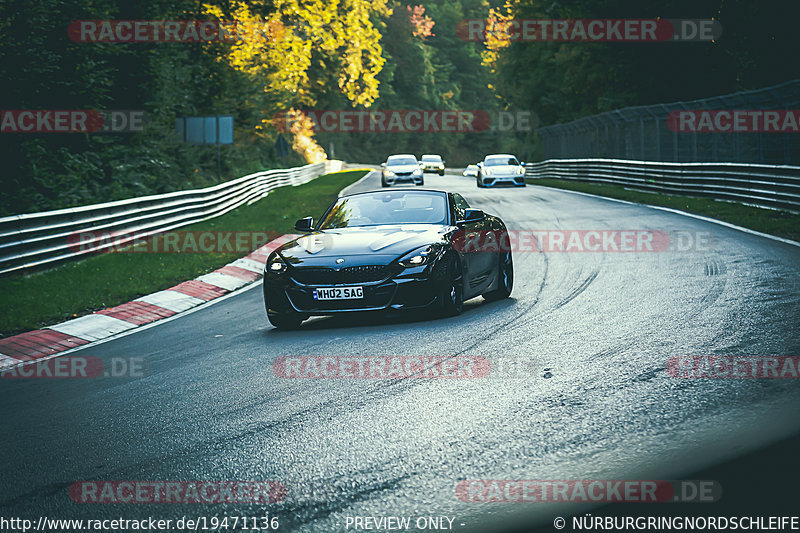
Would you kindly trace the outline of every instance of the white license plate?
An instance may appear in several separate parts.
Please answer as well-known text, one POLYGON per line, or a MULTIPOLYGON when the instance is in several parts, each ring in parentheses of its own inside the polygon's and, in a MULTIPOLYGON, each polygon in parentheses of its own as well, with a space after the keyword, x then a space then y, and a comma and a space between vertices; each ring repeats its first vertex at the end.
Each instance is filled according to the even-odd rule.
POLYGON ((363 287, 357 286, 359 287, 344 287, 322 288, 317 288, 313 290, 313 296, 315 300, 338 300, 359 299, 363 299, 363 287))

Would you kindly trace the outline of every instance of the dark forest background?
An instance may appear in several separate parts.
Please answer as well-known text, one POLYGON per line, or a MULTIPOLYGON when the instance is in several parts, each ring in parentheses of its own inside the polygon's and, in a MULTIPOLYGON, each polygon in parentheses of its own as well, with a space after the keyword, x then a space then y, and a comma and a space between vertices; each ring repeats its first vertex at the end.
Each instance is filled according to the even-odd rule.
MULTIPOLYGON (((550 125, 626 106, 673 102, 763 87, 799 77, 798 1, 697 0, 524 0, 503 2, 480 0, 339 0, 271 0, 221 1, 159 0, 132 2, 121 0, 5 0, 0 3, 0 109, 144 109, 150 118, 143 132, 112 134, 0 134, 0 215, 47 210, 209 185, 217 182, 216 147, 186 145, 174 134, 176 117, 230 113, 235 119, 235 144, 221 147, 223 180, 282 165, 275 148, 278 131, 269 118, 286 109, 386 109, 530 111, 539 125, 550 125), (524 19, 567 18, 716 18, 722 23, 723 35, 716 43, 590 43, 518 42, 488 51, 484 43, 463 41, 455 32, 461 20, 486 18, 491 11, 524 19), (84 19, 277 21, 286 29, 281 40, 249 48, 230 43, 82 43, 71 41, 66 30, 72 21, 84 19)), ((441 153, 450 166, 464 166, 491 152, 510 151, 527 161, 537 159, 536 131, 402 134, 313 134, 306 130, 283 133, 294 149, 285 164, 292 167, 320 157, 320 148, 346 161, 377 164, 391 153, 441 153)))

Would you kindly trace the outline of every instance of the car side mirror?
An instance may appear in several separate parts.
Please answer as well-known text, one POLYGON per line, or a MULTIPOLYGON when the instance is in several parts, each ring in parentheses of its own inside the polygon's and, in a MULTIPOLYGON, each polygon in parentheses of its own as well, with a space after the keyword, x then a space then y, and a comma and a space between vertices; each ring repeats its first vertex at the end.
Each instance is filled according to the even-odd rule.
POLYGON ((380 164, 381 168, 385 168, 386 167, 386 163, 385 162, 380 164))
POLYGON ((465 209, 465 216, 464 220, 459 222, 465 224, 479 222, 485 220, 485 214, 482 210, 476 209, 465 209))
POLYGON ((523 161, 521 161, 519 162, 520 166, 525 166, 525 162, 523 161))
POLYGON ((296 221, 294 228, 298 231, 305 232, 309 232, 313 230, 313 217, 306 217, 300 219, 296 221))
POLYGON ((477 165, 480 169, 481 168, 483 167, 483 163, 482 162, 478 162, 477 165))

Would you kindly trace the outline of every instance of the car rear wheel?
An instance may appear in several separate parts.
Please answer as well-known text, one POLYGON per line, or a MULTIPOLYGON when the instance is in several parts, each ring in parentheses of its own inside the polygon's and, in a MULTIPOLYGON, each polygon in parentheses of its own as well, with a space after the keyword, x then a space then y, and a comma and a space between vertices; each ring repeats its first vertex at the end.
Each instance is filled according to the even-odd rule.
POLYGON ((513 288, 513 263, 511 251, 507 251, 500 255, 499 264, 497 285, 496 289, 482 295, 485 300, 490 301, 495 301, 504 299, 509 297, 513 288))

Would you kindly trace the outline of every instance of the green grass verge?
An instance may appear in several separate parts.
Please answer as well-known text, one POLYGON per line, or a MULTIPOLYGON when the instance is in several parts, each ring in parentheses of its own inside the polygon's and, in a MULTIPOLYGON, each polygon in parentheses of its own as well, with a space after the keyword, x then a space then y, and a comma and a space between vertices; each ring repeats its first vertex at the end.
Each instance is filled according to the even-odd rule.
MULTIPOLYGON (((248 253, 106 253, 30 275, 13 275, 0 278, 0 293, 2 297, 0 319, 0 338, 39 328, 120 304, 150 293, 162 290, 216 269, 248 253)), ((181 228, 187 231, 217 230, 249 232, 291 233, 296 219, 309 215, 318 218, 338 194, 340 190, 363 176, 367 172, 361 170, 329 174, 297 187, 283 187, 271 192, 267 197, 249 206, 243 206, 220 217, 181 228)))
POLYGON ((645 204, 669 207, 714 218, 758 231, 800 242, 800 215, 710 199, 634 191, 619 186, 579 182, 569 180, 547 179, 527 179, 528 184, 578 191, 645 204))

